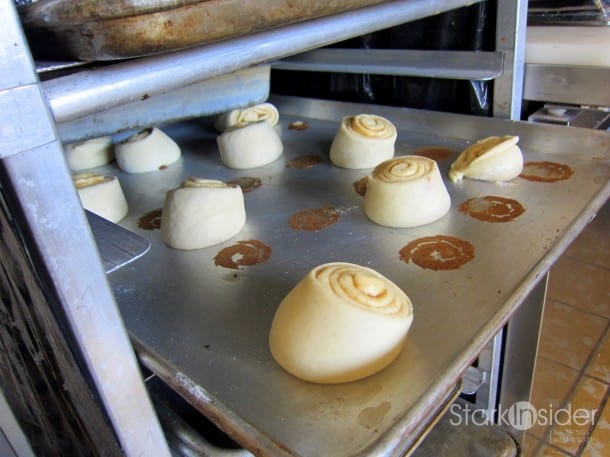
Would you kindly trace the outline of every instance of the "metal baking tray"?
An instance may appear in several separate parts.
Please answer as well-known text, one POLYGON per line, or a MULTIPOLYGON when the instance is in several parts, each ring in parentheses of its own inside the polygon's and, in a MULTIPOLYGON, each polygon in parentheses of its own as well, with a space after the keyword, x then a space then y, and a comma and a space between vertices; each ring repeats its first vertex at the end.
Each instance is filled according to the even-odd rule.
POLYGON ((142 363, 238 442, 255 454, 315 456, 402 455, 415 444, 435 412, 441 410, 462 374, 610 195, 610 135, 606 132, 417 110, 285 97, 273 97, 282 117, 283 158, 261 168, 237 171, 224 167, 220 161, 215 140, 217 134, 202 120, 177 123, 163 128, 184 148, 181 161, 157 172, 138 175, 122 174, 114 164, 99 169, 119 176, 131 210, 120 225, 150 240, 152 247, 145 256, 108 275, 117 301, 142 363), (284 296, 313 267, 327 261, 347 261, 374 268, 402 287, 414 302, 414 322, 399 358, 383 371, 360 381, 335 385, 320 385, 304 382, 283 371, 273 360, 267 346, 268 331, 276 308, 284 296), (466 180, 457 184, 446 182, 452 198, 451 212, 434 224, 410 229, 385 228, 370 222, 361 209, 362 198, 352 184, 368 172, 336 168, 329 163, 328 150, 343 115, 372 111, 393 121, 398 128, 397 155, 409 154, 424 146, 444 146, 454 152, 438 163, 445 178, 451 162, 468 143, 489 135, 519 134, 526 161, 548 161, 566 164, 575 172, 569 179, 552 183, 534 182, 519 178, 502 184, 466 180), (166 192, 191 175, 229 180, 241 177, 260 177, 262 187, 245 194, 247 221, 239 236, 220 245, 193 251, 172 250, 161 242, 159 230, 142 230, 137 222, 145 213, 161 207, 166 192), (475 245, 475 258, 456 270, 434 271, 400 261, 398 251, 416 238, 441 234, 461 238, 475 245), (458 211, 459 204, 470 198, 492 195, 516 199, 526 211, 512 222, 492 223, 478 220, 458 211), (235 270, 214 265, 218 251, 239 241, 256 239, 273 248, 268 262, 235 270), (287 219, 297 211, 330 205, 339 210, 340 222, 318 231, 291 230, 287 219), (310 168, 288 168, 288 161, 303 155, 319 155, 321 162, 310 168), (287 127, 295 120, 304 121, 308 128, 294 131, 287 127))
POLYGON ((37 54, 54 58, 74 58, 91 61, 120 59, 154 54, 248 34, 258 31, 382 3, 388 0, 327 0, 323 2, 312 2, 308 0, 268 0, 264 2, 252 0, 154 0, 145 2, 129 0, 114 0, 103 2, 88 0, 76 2, 69 0, 40 0, 34 3, 21 5, 19 12, 31 46, 37 54))

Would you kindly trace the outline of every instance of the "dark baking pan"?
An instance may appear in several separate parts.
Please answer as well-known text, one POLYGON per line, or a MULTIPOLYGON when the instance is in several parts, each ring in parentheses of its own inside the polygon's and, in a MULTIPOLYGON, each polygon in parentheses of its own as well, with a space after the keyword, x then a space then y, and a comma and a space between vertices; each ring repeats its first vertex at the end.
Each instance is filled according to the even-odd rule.
POLYGON ((309 0, 157 0, 142 2, 134 0, 114 0, 103 2, 92 0, 79 1, 65 0, 43 0, 20 6, 21 20, 35 56, 42 58, 76 59, 93 61, 129 58, 184 48, 213 41, 221 40, 279 26, 383 3, 383 0, 327 0, 323 2, 313 2, 309 0))

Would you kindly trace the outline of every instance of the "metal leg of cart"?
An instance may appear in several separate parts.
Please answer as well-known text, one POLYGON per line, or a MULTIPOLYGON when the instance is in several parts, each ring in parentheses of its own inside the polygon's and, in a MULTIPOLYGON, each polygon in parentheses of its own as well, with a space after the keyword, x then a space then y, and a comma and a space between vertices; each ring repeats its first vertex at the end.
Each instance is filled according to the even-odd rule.
MULTIPOLYGON (((45 296, 47 303, 70 345, 70 351, 82 369, 84 380, 88 380, 92 394, 98 400, 125 455, 167 456, 169 450, 148 396, 128 337, 106 278, 95 243, 63 156, 62 144, 58 141, 53 119, 39 81, 13 2, 9 0, 0 0, 0 14, 3 19, 0 38, 0 172, 3 207, 7 221, 1 235, 2 242, 9 235, 6 227, 15 227, 15 240, 20 238, 24 257, 28 260, 45 296)), ((7 271, 20 263, 4 264, 11 259, 2 258, 2 267, 7 271)), ((5 380, 7 374, 3 372, 0 380, 5 380)))

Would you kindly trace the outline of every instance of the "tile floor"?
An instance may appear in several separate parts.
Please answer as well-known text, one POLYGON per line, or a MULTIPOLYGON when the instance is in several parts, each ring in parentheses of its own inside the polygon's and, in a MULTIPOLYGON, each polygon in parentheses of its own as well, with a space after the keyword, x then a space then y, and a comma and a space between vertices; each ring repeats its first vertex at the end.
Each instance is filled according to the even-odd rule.
POLYGON ((550 425, 539 424, 529 430, 523 443, 523 457, 610 457, 610 201, 567 250, 551 270, 542 326, 542 330, 531 401, 538 410, 544 409, 548 417, 553 417, 550 425))

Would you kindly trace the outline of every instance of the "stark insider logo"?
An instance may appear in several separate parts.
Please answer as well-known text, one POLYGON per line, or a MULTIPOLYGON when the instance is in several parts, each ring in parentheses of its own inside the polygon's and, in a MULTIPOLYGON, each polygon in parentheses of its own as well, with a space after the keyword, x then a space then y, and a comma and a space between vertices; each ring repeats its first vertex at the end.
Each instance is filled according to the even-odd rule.
MULTIPOLYGON (((526 431, 537 425, 541 426, 554 425, 564 426, 569 425, 585 426, 590 424, 594 426, 597 409, 588 410, 583 408, 573 410, 571 404, 564 408, 557 409, 549 408, 537 408, 528 401, 519 401, 507 409, 500 406, 497 412, 497 424, 511 427, 520 431, 526 431)), ((488 417, 485 409, 473 409, 468 405, 453 404, 450 409, 451 418, 449 423, 454 426, 463 425, 490 425, 494 424, 493 418, 488 417)))

